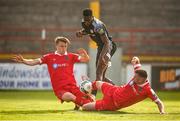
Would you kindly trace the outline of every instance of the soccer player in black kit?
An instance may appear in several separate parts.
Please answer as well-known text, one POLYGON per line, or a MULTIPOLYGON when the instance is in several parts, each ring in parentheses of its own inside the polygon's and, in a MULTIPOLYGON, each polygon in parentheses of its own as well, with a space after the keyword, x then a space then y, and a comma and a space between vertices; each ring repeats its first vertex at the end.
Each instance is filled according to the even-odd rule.
MULTIPOLYGON (((95 41, 98 47, 97 49, 96 62, 96 81, 103 81, 108 82, 112 84, 114 83, 109 79, 105 77, 105 74, 107 69, 110 64, 111 57, 112 57, 116 50, 116 44, 113 42, 111 37, 110 37, 105 25, 105 24, 93 16, 92 10, 88 8, 87 8, 83 10, 82 28, 82 29, 76 32, 76 36, 78 37, 82 37, 84 35, 89 35, 92 40, 95 41)), ((96 95, 97 91, 93 91, 92 94, 96 95)))

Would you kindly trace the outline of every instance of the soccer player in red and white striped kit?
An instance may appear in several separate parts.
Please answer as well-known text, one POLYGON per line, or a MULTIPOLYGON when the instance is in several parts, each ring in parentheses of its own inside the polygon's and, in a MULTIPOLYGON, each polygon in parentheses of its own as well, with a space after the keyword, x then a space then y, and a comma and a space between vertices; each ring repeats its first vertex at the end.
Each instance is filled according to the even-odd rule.
POLYGON ((70 43, 69 39, 68 39, 65 37, 56 37, 55 39, 55 43, 56 51, 52 53, 45 54, 42 58, 32 59, 26 59, 22 57, 24 56, 19 55, 15 55, 13 58, 14 61, 28 65, 32 66, 42 64, 47 64, 49 73, 50 75, 52 87, 55 94, 62 102, 64 101, 69 102, 71 101, 75 103, 76 105, 81 106, 89 102, 93 101, 90 96, 80 91, 81 90, 77 87, 75 78, 73 72, 73 68, 75 63, 80 62, 85 62, 89 61, 89 57, 86 51, 83 49, 82 48, 77 51, 78 54, 73 53, 69 53, 67 52, 67 48, 70 43))
POLYGON ((134 76, 126 85, 120 86, 116 86, 105 82, 99 81, 94 81, 92 84, 92 88, 95 90, 101 90, 103 94, 103 99, 99 100, 98 100, 95 102, 91 102, 84 105, 82 106, 83 110, 99 110, 97 111, 106 110, 112 110, 110 111, 116 110, 130 106, 143 100, 147 98, 149 98, 157 104, 160 114, 164 114, 164 106, 162 102, 158 97, 150 86, 149 82, 147 79, 147 73, 146 71, 141 69, 141 66, 140 61, 138 57, 133 57, 131 62, 134 68, 135 75, 134 76))

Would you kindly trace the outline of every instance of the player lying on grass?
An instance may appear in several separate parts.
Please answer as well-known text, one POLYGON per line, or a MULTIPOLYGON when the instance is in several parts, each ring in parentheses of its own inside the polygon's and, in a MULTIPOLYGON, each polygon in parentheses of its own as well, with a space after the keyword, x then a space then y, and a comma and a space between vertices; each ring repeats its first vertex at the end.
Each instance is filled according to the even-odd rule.
POLYGON ((82 109, 85 110, 99 110, 97 111, 106 110, 110 110, 112 111, 127 107, 139 102, 149 97, 150 98, 156 103, 159 109, 160 113, 160 114, 164 114, 164 106, 160 99, 158 97, 150 86, 150 85, 147 79, 147 73, 145 70, 141 70, 140 67, 141 67, 139 59, 137 57, 133 57, 132 61, 131 61, 134 68, 135 74, 133 78, 127 84, 122 86, 118 86, 112 85, 108 83, 100 81, 94 81, 92 84, 92 89, 97 90, 101 90, 103 94, 103 99, 99 100, 98 100, 95 102, 91 102, 83 105, 82 109))
POLYGON ((54 53, 50 53, 45 55, 44 54, 42 58, 32 59, 26 59, 21 56, 22 55, 17 55, 13 57, 13 60, 17 62, 32 66, 40 64, 47 64, 49 73, 50 75, 52 87, 56 96, 63 102, 64 101, 69 102, 71 101, 80 106, 82 106, 82 105, 92 101, 92 99, 86 94, 80 91, 80 90, 76 85, 76 81, 74 77, 73 70, 74 64, 78 62, 85 62, 89 61, 89 57, 87 53, 84 49, 80 49, 76 52, 79 54, 72 53, 68 53, 67 50, 67 48, 70 43, 70 42, 67 38, 63 37, 56 37, 55 40, 56 51, 54 53))

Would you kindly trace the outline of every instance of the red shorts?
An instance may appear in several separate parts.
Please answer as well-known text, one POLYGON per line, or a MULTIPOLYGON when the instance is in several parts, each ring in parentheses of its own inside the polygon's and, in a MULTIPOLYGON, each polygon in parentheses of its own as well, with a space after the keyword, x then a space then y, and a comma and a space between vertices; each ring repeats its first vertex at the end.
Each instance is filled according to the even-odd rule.
POLYGON ((117 110, 117 109, 114 104, 113 101, 113 93, 117 88, 117 87, 111 84, 107 83, 103 83, 102 87, 100 88, 102 88, 103 98, 102 100, 97 100, 95 105, 95 109, 99 111, 102 110, 117 110))
POLYGON ((62 96, 65 94, 63 93, 69 92, 76 96, 77 97, 82 97, 86 95, 85 93, 81 92, 79 88, 75 85, 74 85, 68 84, 70 85, 65 85, 61 87, 60 88, 56 94, 57 97, 62 101, 63 101, 62 98, 62 96))

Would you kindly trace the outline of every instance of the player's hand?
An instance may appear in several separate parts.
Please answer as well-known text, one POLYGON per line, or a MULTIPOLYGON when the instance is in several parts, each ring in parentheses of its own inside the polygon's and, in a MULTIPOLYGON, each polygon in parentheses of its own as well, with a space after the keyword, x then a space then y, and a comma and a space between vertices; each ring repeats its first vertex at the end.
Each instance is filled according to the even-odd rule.
POLYGON ((76 32, 76 37, 82 37, 83 36, 83 32, 81 30, 76 32))
POLYGON ((19 63, 23 63, 24 61, 24 59, 22 55, 14 55, 12 58, 12 60, 19 63))
POLYGON ((131 62, 133 65, 138 64, 140 64, 140 61, 138 57, 136 56, 134 56, 131 61, 131 62))
POLYGON ((87 53, 85 49, 84 48, 80 48, 76 51, 78 54, 82 54, 87 53))

